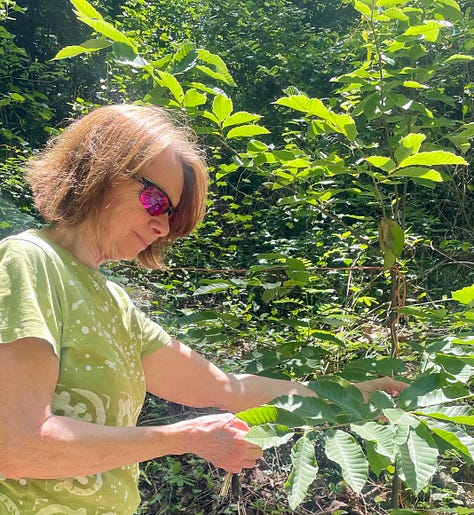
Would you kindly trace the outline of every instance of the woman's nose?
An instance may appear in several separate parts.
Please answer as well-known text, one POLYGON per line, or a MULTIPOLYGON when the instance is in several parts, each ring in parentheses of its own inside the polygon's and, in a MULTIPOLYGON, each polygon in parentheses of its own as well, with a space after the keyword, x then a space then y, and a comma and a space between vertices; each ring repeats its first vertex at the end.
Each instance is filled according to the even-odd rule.
POLYGON ((160 237, 165 237, 169 234, 170 230, 170 225, 169 216, 166 212, 164 214, 152 217, 153 229, 156 235, 160 237))

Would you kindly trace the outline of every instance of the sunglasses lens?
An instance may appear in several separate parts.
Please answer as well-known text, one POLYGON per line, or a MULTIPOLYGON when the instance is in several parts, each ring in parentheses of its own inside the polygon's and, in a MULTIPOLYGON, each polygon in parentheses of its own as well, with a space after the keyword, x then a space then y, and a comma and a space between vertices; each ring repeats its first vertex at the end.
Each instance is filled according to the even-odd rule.
POLYGON ((156 187, 152 186, 145 189, 140 195, 140 201, 144 207, 151 216, 159 216, 169 211, 170 203, 167 195, 156 187))

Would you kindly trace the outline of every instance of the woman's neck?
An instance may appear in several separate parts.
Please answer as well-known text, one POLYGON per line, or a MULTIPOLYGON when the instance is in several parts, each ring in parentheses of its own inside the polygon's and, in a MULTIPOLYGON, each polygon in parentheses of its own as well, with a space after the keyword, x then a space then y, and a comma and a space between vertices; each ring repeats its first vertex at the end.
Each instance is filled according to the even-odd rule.
POLYGON ((93 237, 92 231, 84 224, 69 227, 59 226, 50 226, 45 228, 45 232, 48 237, 66 250, 80 262, 93 269, 97 269, 102 261, 100 257, 101 254, 96 243, 96 238, 93 237))

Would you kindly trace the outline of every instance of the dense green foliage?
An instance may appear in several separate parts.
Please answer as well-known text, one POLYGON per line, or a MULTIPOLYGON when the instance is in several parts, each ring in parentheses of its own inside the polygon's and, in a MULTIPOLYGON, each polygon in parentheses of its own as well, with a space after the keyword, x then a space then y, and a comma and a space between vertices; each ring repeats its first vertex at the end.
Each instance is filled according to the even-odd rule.
MULTIPOLYGON (((0 4, 0 38, 4 82, 0 83, 1 234, 35 222, 20 174, 20 162, 61 126, 65 117, 86 111, 97 104, 119 101, 145 101, 184 112, 208 149, 212 190, 206 220, 193 236, 177 244, 167 272, 149 273, 125 263, 107 271, 126 284, 136 299, 170 330, 227 368, 309 381, 319 399, 277 399, 270 405, 240 414, 252 427, 249 437, 266 448, 289 445, 287 491, 290 508, 306 513, 305 495, 319 474, 339 475, 333 467, 337 462, 344 483, 360 494, 374 480, 393 489, 391 501, 381 497, 370 511, 406 508, 439 508, 469 514, 469 499, 435 487, 431 478, 449 475, 460 486, 472 472, 474 451, 472 398, 474 294, 473 235, 474 231, 472 166, 474 130, 474 26, 470 3, 449 0, 361 0, 318 2, 281 0, 249 1, 159 0, 71 1, 72 6, 4 0, 0 4), (366 405, 350 382, 385 374, 401 377, 412 384, 399 399, 375 394, 366 405)), ((193 501, 182 493, 210 489, 210 476, 200 461, 193 460, 193 475, 183 474, 180 461, 170 458, 162 465, 154 461, 143 468, 144 512, 188 511, 193 501), (168 487, 153 486, 156 473, 168 487)), ((152 399, 144 421, 156 421, 162 408, 152 399)), ((193 506, 196 513, 210 510, 193 506)))

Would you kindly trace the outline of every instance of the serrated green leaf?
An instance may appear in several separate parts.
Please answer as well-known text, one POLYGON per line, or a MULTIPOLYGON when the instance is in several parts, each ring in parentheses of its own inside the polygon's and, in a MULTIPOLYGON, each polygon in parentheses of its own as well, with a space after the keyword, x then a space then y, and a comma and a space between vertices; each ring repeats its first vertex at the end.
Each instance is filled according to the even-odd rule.
POLYGON ((426 138, 425 134, 415 133, 411 133, 401 139, 395 152, 395 160, 399 163, 405 159, 405 158, 418 152, 420 148, 422 143, 426 138))
POLYGON ((212 107, 212 111, 215 115, 219 123, 222 123, 222 121, 229 117, 233 109, 233 103, 231 99, 225 95, 220 94, 215 96, 213 102, 212 107))
POLYGON ((205 104, 207 99, 207 95, 199 92, 196 89, 192 88, 187 90, 184 97, 183 105, 188 108, 195 107, 205 104))
POLYGON ((410 166, 425 166, 448 165, 469 165, 465 159, 450 152, 444 151, 431 151, 429 152, 421 152, 406 158, 399 164, 399 168, 404 168, 410 166))
POLYGON ((251 122, 258 121, 261 117, 261 115, 249 113, 244 111, 240 111, 231 115, 225 119, 222 125, 224 128, 227 127, 237 125, 247 124, 251 122))
POLYGON ((209 66, 198 65, 197 68, 207 75, 222 81, 227 84, 233 86, 237 86, 225 63, 221 57, 207 50, 203 49, 198 49, 198 56, 200 61, 209 65, 212 66, 212 70, 209 66))
POLYGON ((291 428, 303 427, 308 426, 308 424, 305 418, 296 413, 274 405, 259 406, 261 407, 252 408, 242 412, 239 412, 236 416, 247 423, 252 426, 270 423, 291 428))
POLYGON ((284 396, 276 398, 270 404, 294 413, 314 425, 325 424, 336 420, 336 417, 339 411, 332 405, 319 398, 306 396, 293 395, 291 396, 284 396))
POLYGON ((196 47, 193 43, 189 42, 185 42, 179 46, 178 50, 173 54, 165 70, 173 75, 180 74, 184 73, 194 67, 198 59, 198 52, 196 47))
POLYGON ((59 60, 74 57, 86 53, 90 53, 95 51, 78 45, 71 45, 63 48, 50 60, 59 60))
POLYGON ((276 423, 278 412, 276 406, 266 405, 259 407, 251 408, 247 410, 237 413, 236 416, 247 423, 251 426, 270 423, 271 424, 276 423))
POLYGON ((393 437, 394 439, 394 433, 390 426, 384 426, 372 421, 368 421, 361 424, 351 424, 351 430, 364 439, 369 441, 373 441, 376 445, 375 450, 380 454, 389 458, 393 462, 397 450, 394 444, 393 437))
POLYGON ((133 41, 124 34, 117 29, 110 23, 102 19, 96 19, 80 16, 80 20, 84 23, 92 28, 97 32, 110 39, 115 42, 121 42, 131 47, 135 53, 137 53, 137 49, 133 41))
POLYGON ((309 487, 315 479, 318 471, 318 467, 316 459, 313 445, 309 439, 304 435, 296 442, 291 451, 292 470, 285 484, 285 489, 287 493, 289 504, 292 510, 295 510, 299 504, 303 501, 307 493, 309 487))
POLYGON ((101 38, 95 39, 90 39, 78 45, 67 46, 60 50, 51 60, 57 60, 76 56, 85 53, 91 53, 112 46, 111 42, 105 39, 101 38))
POLYGON ((285 106, 312 115, 316 116, 326 121, 334 131, 343 134, 352 141, 357 137, 357 131, 355 123, 352 117, 346 114, 337 114, 333 112, 324 105, 322 101, 316 98, 310 98, 305 95, 292 95, 287 97, 283 97, 274 102, 275 104, 285 106))
POLYGON ((422 179, 434 182, 443 182, 443 177, 437 170, 433 169, 429 169, 422 167, 406 167, 398 170, 391 174, 391 177, 400 177, 415 178, 422 179))
POLYGON ((227 134, 227 138, 229 139, 241 137, 246 137, 246 138, 255 136, 260 135, 268 134, 271 132, 263 126, 253 125, 241 125, 230 130, 227 134))
POLYGON ((367 158, 366 157, 366 161, 370 163, 372 165, 387 172, 390 172, 396 168, 396 164, 395 163, 391 158, 382 156, 371 156, 367 158))
POLYGON ((343 477, 355 492, 360 493, 365 485, 368 477, 368 462, 361 448, 352 435, 340 430, 328 431, 326 435, 325 451, 328 458, 341 466, 343 477))
POLYGON ((258 446, 265 450, 273 447, 277 447, 286 443, 293 437, 293 433, 289 429, 284 426, 280 426, 272 424, 265 424, 252 427, 250 429, 245 436, 245 440, 258 446))
POLYGON ((347 381, 341 379, 337 382, 324 379, 318 381, 308 383, 308 387, 316 393, 319 397, 330 401, 343 409, 344 413, 348 415, 354 421, 362 420, 370 417, 370 409, 368 405, 364 403, 361 392, 347 381))
POLYGON ((406 484, 416 493, 429 484, 431 477, 436 470, 438 451, 432 437, 424 426, 420 425, 415 429, 411 428, 407 441, 400 446, 400 467, 401 471, 405 477, 406 484))
POLYGON ((417 378, 410 384, 410 386, 400 393, 398 401, 400 406, 405 408, 418 406, 419 400, 428 394, 430 394, 434 391, 439 390, 444 383, 442 376, 438 373, 424 375, 417 378))
POLYGON ((383 410, 384 415, 395 425, 400 426, 412 427, 416 427, 421 423, 417 418, 413 416, 401 409, 397 408, 388 408, 383 410))
POLYGON ((440 365, 444 371, 454 376, 459 383, 467 384, 474 375, 474 363, 469 363, 470 360, 463 357, 459 357, 451 355, 439 354, 435 357, 434 362, 440 365))
POLYGON ((469 435, 459 426, 449 422, 435 419, 428 419, 426 422, 430 430, 445 441, 456 448, 461 452, 469 459, 474 460, 474 438, 470 435, 469 435), (455 439, 452 438, 448 435, 452 435, 455 439), (457 441, 461 444, 458 447, 457 441))
POLYGON ((440 30, 443 26, 443 25, 437 21, 433 20, 425 22, 423 25, 415 25, 408 28, 403 35, 406 36, 420 36, 424 40, 430 42, 436 42, 438 38, 440 30))
POLYGON ((158 82, 161 86, 167 88, 179 104, 182 105, 184 101, 184 93, 183 89, 181 85, 175 77, 170 73, 159 70, 158 73, 159 77, 158 82))
MULTIPOLYGON (((438 407, 431 410, 418 410, 416 413, 427 417, 454 423, 462 425, 474 426, 474 414, 453 414, 448 411, 443 412, 442 407, 438 407)), ((452 407, 455 411, 457 407, 452 407)), ((456 413, 456 411, 453 412, 456 413)))
POLYGON ((474 458, 471 454, 467 446, 463 444, 459 438, 451 431, 448 431, 444 429, 434 427, 430 427, 431 431, 444 441, 448 443, 451 448, 455 449, 461 453, 466 458, 472 463, 474 458))

